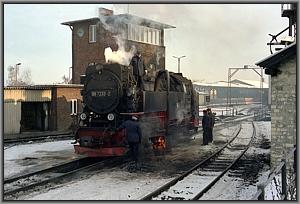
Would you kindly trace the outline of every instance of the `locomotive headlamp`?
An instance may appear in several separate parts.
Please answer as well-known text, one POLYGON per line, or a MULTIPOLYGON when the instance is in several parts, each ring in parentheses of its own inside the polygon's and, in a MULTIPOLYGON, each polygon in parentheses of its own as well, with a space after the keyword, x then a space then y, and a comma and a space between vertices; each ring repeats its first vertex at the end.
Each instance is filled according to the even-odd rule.
POLYGON ((109 118, 107 119, 111 121, 114 120, 115 117, 113 113, 109 113, 111 114, 108 114, 107 118, 109 118))
POLYGON ((81 113, 80 116, 81 121, 82 120, 86 120, 87 116, 87 114, 85 113, 81 113))

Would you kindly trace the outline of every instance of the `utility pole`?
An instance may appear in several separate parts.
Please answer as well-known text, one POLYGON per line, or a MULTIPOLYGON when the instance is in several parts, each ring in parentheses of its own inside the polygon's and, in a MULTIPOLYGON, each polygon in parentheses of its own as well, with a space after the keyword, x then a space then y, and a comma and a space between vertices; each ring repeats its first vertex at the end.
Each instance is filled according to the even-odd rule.
POLYGON ((178 59, 178 73, 180 73, 180 59, 185 57, 187 56, 183 56, 179 57, 173 56, 174 58, 178 59))
POLYGON ((72 67, 69 67, 69 82, 67 83, 71 84, 72 80, 71 82, 72 72, 72 67))

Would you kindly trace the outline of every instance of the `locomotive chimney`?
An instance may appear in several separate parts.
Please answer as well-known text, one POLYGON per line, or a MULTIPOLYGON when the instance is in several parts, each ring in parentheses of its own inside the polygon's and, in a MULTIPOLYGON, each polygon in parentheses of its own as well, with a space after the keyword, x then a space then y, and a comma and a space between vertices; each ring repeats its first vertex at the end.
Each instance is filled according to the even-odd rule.
POLYGON ((99 16, 112 16, 113 14, 113 10, 111 10, 104 8, 100 7, 102 8, 99 8, 98 12, 99 10, 99 16))

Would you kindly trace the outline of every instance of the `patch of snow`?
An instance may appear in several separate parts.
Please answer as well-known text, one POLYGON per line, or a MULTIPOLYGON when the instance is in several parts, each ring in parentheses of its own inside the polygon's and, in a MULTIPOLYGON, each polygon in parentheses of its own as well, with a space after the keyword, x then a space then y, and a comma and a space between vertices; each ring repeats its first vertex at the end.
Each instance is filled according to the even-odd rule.
POLYGON ((115 169, 104 170, 100 172, 85 180, 75 181, 71 183, 61 185, 54 189, 51 189, 47 192, 40 192, 30 195, 25 196, 19 199, 30 200, 137 200, 142 198, 159 187, 171 180, 173 178, 162 178, 149 173, 130 173, 124 170, 124 171, 117 168, 113 168, 115 169))
MULTIPOLYGON (((44 164, 50 161, 49 155, 53 154, 58 153, 57 157, 61 156, 72 155, 76 156, 74 152, 73 146, 69 143, 74 140, 62 140, 60 141, 56 141, 40 143, 26 144, 17 145, 4 150, 4 178, 7 178, 17 174, 29 168, 33 167, 38 164, 35 162, 41 158, 45 157, 44 164), (63 154, 65 155, 59 155, 59 153, 63 154), (60 152, 64 150, 64 153, 60 152)), ((54 163, 58 161, 54 161, 54 163)))

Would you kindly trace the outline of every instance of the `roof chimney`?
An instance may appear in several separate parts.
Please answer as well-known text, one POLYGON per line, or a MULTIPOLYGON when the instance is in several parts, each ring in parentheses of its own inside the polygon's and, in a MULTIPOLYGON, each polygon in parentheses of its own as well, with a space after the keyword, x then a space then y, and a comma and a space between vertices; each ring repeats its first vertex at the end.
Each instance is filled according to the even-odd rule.
POLYGON ((112 16, 113 14, 113 10, 111 10, 104 8, 100 7, 102 8, 99 8, 99 16, 112 16))

